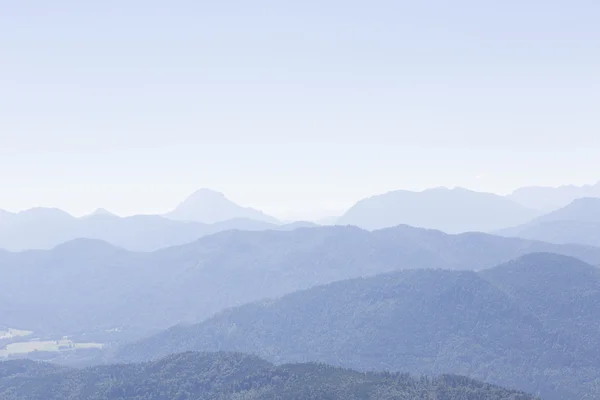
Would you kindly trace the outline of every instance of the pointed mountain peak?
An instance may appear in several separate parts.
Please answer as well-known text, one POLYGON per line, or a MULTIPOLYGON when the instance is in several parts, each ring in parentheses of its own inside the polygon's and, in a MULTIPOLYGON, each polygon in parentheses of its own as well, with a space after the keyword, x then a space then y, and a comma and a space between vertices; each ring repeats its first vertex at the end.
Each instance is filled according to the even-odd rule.
POLYGON ((223 193, 207 188, 201 188, 192 194, 190 197, 198 197, 209 196, 225 198, 225 196, 223 193))
POLYGON ((166 215, 169 218, 177 220, 192 221, 210 224, 229 220, 239 218, 255 220, 272 223, 278 223, 277 219, 269 216, 258 210, 241 206, 228 199, 224 194, 207 188, 203 188, 192 194, 171 212, 166 215))
POLYGON ((208 201, 223 202, 231 202, 223 193, 209 189, 205 188, 200 189, 187 197, 183 204, 191 202, 204 202, 208 201))
POLYGON ((104 208, 99 208, 90 214, 86 216, 89 216, 87 217, 96 216, 106 216, 115 217, 117 216, 104 208))

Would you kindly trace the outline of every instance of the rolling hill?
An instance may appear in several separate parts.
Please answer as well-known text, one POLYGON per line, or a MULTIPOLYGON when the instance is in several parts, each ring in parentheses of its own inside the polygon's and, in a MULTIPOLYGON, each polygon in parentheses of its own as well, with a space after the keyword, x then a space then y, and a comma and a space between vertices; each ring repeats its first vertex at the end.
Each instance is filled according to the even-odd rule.
POLYGON ((122 348, 116 356, 119 361, 140 361, 188 350, 213 350, 249 352, 278 363, 315 361, 362 370, 412 371, 418 374, 441 374, 450 372, 538 394, 544 399, 593 398, 600 396, 600 383, 598 326, 600 279, 597 269, 574 258, 551 254, 532 254, 482 273, 433 270, 401 271, 369 278, 352 279, 293 293, 276 300, 259 302, 227 310, 200 324, 174 327, 160 334, 122 348))
POLYGON ((552 254, 530 254, 494 268, 479 272, 482 277, 507 293, 521 308, 541 321, 550 329, 572 339, 581 348, 586 348, 586 352, 600 360, 600 350, 598 336, 600 329, 600 268, 588 264, 574 258, 552 254))

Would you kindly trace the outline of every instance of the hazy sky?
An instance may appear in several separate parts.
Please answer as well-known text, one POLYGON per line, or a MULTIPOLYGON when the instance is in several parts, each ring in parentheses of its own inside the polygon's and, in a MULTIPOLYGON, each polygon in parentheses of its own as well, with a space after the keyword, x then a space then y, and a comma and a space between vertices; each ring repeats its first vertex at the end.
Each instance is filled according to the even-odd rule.
POLYGON ((313 215, 346 208, 361 197, 394 189, 421 189, 433 186, 460 186, 501 193, 528 184, 552 185, 592 183, 600 178, 600 1, 527 0, 369 1, 160 1, 0 0, 0 208, 16 210, 37 206, 57 206, 78 215, 102 206, 121 214, 164 212, 195 190, 204 186, 225 192, 232 200, 280 216, 293 212, 313 215))

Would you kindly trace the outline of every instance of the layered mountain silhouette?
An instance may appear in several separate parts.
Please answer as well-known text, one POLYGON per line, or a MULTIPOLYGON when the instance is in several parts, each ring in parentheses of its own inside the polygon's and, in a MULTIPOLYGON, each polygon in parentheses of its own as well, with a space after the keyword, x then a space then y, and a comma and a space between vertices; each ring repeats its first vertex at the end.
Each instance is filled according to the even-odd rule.
POLYGON ((552 254, 531 254, 482 273, 435 270, 412 270, 338 282, 290 294, 279 299, 246 305, 225 311, 200 324, 175 327, 163 333, 122 348, 118 360, 144 360, 186 350, 216 350, 249 352, 278 363, 315 361, 362 370, 412 371, 418 374, 456 373, 539 394, 543 399, 596 398, 600 396, 598 381, 600 367, 597 362, 600 352, 600 339, 597 334, 600 314, 600 274, 597 268, 570 257, 552 254))
POLYGON ((60 210, 42 208, 14 214, 6 212, 0 216, 0 248, 15 251, 35 249, 50 249, 62 243, 80 238, 98 239, 134 251, 151 251, 167 247, 189 243, 207 235, 228 230, 286 230, 316 225, 308 222, 297 222, 290 224, 280 225, 256 220, 240 218, 209 224, 194 222, 178 221, 155 215, 138 215, 130 217, 119 217, 104 211, 99 211, 81 218, 76 218, 60 210))
POLYGON ((581 198, 574 201, 565 207, 539 217, 528 223, 516 227, 498 231, 497 233, 502 235, 539 240, 555 243, 576 243, 596 246, 600 246, 600 198, 581 198))
POLYGON ((467 269, 477 270, 491 267, 525 254, 543 251, 575 256, 594 265, 600 264, 600 248, 572 245, 554 245, 540 242, 475 233, 456 235, 404 226, 371 232, 352 227, 302 228, 289 231, 229 231, 205 237, 193 243, 149 253, 134 253, 99 241, 82 239, 66 243, 50 251, 0 252, 0 294, 22 308, 37 311, 16 316, 0 302, 0 321, 13 327, 50 335, 90 335, 96 332, 101 342, 135 337, 166 328, 182 322, 198 322, 226 308, 266 298, 274 297, 343 279, 374 275, 391 271, 420 268, 467 269), (120 329, 119 335, 106 335, 102 332, 120 329))
POLYGON ((507 197, 512 200, 526 207, 544 212, 549 212, 566 206, 570 203, 577 199, 588 197, 600 198, 600 182, 593 185, 586 185, 582 186, 570 185, 558 187, 545 187, 535 186, 519 188, 507 197))
POLYGON ((50 249, 64 242, 80 238, 97 239, 134 251, 150 251, 191 242, 207 235, 227 230, 257 230, 278 229, 285 230, 317 225, 306 222, 296 222, 289 224, 284 224, 256 210, 239 206, 227 199, 223 194, 206 189, 202 189, 190 197, 175 210, 166 216, 150 215, 138 215, 122 218, 101 208, 86 216, 77 218, 57 208, 36 208, 15 213, 0 210, 0 248, 15 251, 35 249, 50 249))
POLYGON ((258 210, 251 208, 243 207, 226 198, 224 194, 208 189, 200 189, 189 197, 172 211, 164 216, 172 219, 182 221, 191 221, 212 224, 233 219, 247 219, 276 224, 280 223, 276 218, 269 216, 258 210))
POLYGON ((541 216, 535 219, 536 222, 574 221, 583 222, 595 222, 600 223, 600 198, 581 198, 575 200, 568 205, 562 208, 547 214, 541 216))
POLYGON ((369 230, 385 228, 401 224, 405 224, 413 226, 441 230, 448 233, 456 233, 472 231, 480 231, 484 232, 496 230, 524 223, 532 219, 536 213, 509 199, 495 194, 476 192, 460 188, 453 189, 437 188, 418 192, 401 190, 371 197, 360 201, 346 212, 336 223, 342 225, 355 225, 369 230))
POLYGON ((414 378, 407 374, 373 373, 366 374, 355 371, 316 364, 292 364, 276 366, 254 356, 231 353, 190 353, 170 356, 152 363, 102 366, 80 370, 29 361, 13 361, 0 363, 0 397, 4 400, 24 400, 105 399, 109 400, 166 399, 190 400, 194 399, 213 400, 235 399, 260 400, 294 399, 313 400, 338 400, 359 399, 363 400, 402 399, 427 400, 434 398, 448 400, 534 400, 533 396, 453 375, 447 375, 436 378, 414 378))

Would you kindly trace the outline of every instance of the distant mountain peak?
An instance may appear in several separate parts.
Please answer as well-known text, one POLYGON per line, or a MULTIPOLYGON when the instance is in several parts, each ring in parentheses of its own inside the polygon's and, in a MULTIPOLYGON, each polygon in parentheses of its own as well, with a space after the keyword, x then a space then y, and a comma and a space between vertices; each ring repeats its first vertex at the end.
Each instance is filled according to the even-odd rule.
POLYGON ((209 201, 211 200, 230 203, 235 204, 230 200, 221 192, 206 188, 203 188, 196 191, 190 195, 181 203, 179 207, 183 205, 188 204, 195 202, 209 201))
POLYGON ((230 201, 225 195, 224 193, 216 191, 211 189, 205 188, 201 188, 190 195, 186 198, 182 204, 186 203, 202 201, 230 201))
POLYGON ((241 206, 228 199, 223 193, 204 188, 193 193, 171 212, 165 215, 166 217, 177 220, 191 221, 211 224, 239 218, 249 219, 278 224, 280 222, 273 217, 269 216, 258 210, 248 207, 241 206))
POLYGON ((113 213, 112 213, 104 208, 99 208, 88 215, 87 214, 88 217, 95 216, 106 216, 115 217, 117 216, 113 213))
POLYGON ((444 187, 428 189, 420 192, 404 190, 398 190, 374 196, 361 200, 348 210, 336 223, 343 225, 355 225, 368 229, 379 229, 404 224, 413 226, 440 230, 450 233, 455 233, 471 231, 490 231, 512 225, 526 222, 534 217, 536 213, 504 197, 490 193, 478 192, 458 187, 450 189, 444 187))
POLYGON ((116 217, 117 215, 112 213, 105 208, 97 208, 94 212, 89 215, 92 216, 99 216, 112 217, 116 217))
POLYGON ((434 192, 439 191, 437 192, 444 191, 442 192, 457 191, 467 191, 469 190, 464 188, 458 187, 453 187, 439 186, 437 187, 429 188, 422 191, 420 192, 434 192))
POLYGON ((221 192, 217 191, 207 188, 201 188, 192 194, 190 197, 199 196, 212 196, 225 198, 225 195, 221 192))

